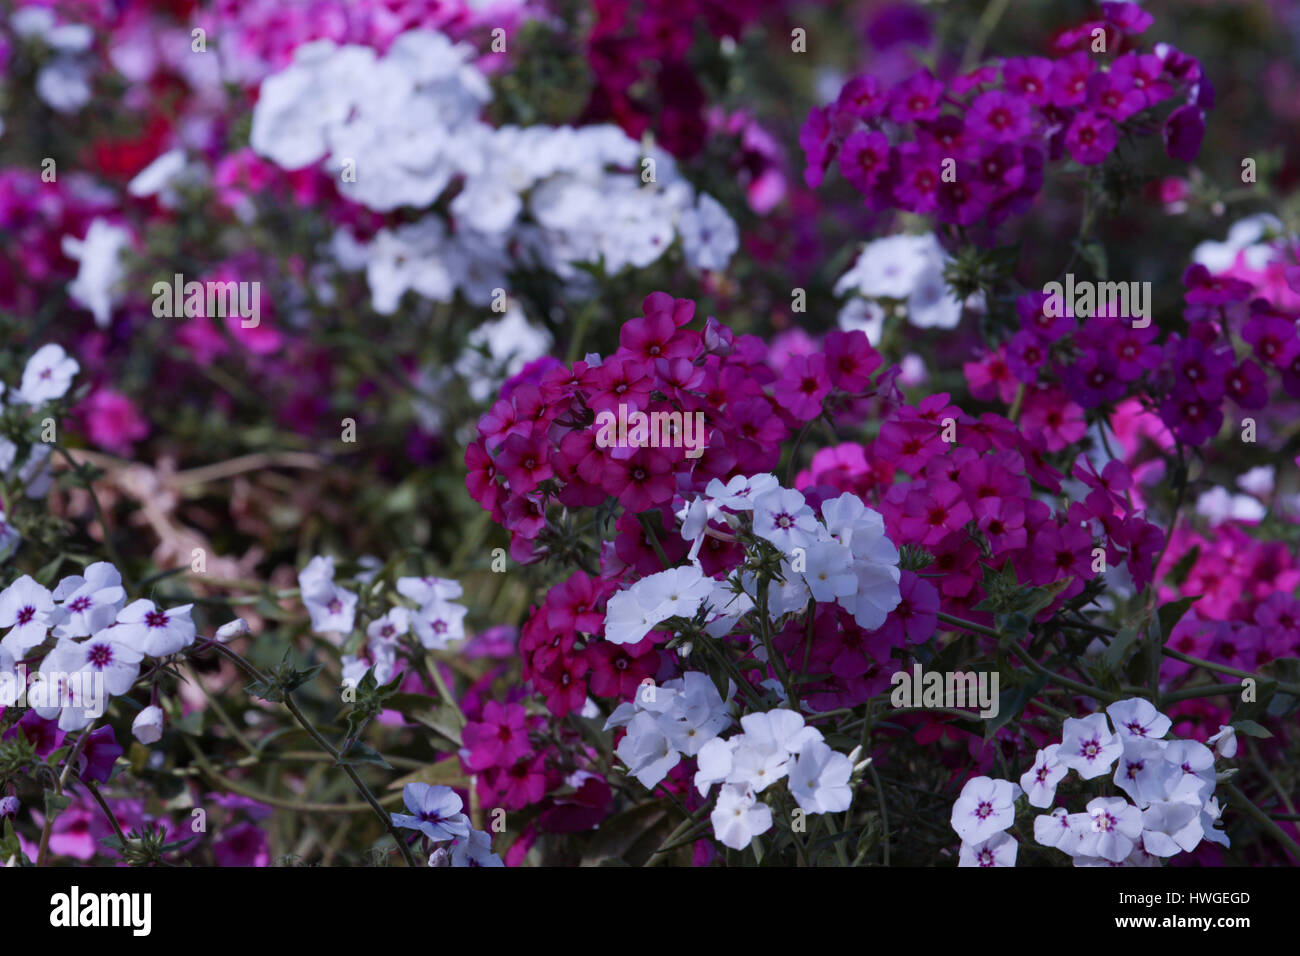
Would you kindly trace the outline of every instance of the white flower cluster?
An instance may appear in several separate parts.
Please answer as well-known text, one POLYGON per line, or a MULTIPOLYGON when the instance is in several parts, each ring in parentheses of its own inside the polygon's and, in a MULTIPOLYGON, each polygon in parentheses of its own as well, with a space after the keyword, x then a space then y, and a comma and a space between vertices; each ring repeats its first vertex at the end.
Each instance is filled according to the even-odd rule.
MULTIPOLYGON (((962 839, 961 866, 1014 866, 1017 842, 1006 830, 1015 820, 1015 802, 1022 794, 1031 806, 1044 809, 1052 805, 1058 783, 1073 769, 1086 781, 1107 774, 1118 761, 1112 782, 1130 798, 1099 796, 1089 801, 1084 812, 1072 813, 1059 807, 1036 818, 1033 831, 1037 842, 1069 854, 1076 866, 1157 866, 1161 859, 1192 851, 1205 839, 1228 846, 1228 837, 1214 825, 1222 812, 1213 793, 1216 784, 1215 755, 1208 746, 1192 740, 1164 739, 1172 722, 1145 699, 1133 698, 1111 704, 1105 713, 1064 721, 1062 742, 1040 750, 1018 785, 981 776, 968 782, 953 807, 951 825, 962 839)), ((1210 740, 1224 757, 1236 754, 1232 728, 1225 728, 1210 740)))
POLYGON ((852 801, 851 777, 854 769, 852 758, 831 749, 816 728, 805 725, 803 716, 790 709, 780 709, 745 715, 741 719, 743 732, 726 739, 715 738, 701 747, 694 783, 705 796, 714 783, 722 784, 711 819, 717 840, 727 847, 738 850, 747 846, 752 838, 771 828, 771 808, 758 800, 757 794, 787 776, 789 790, 802 812, 808 815, 847 811, 852 801))
MULTIPOLYGON (((462 595, 462 586, 454 580, 431 577, 403 577, 396 580, 396 590, 414 606, 394 604, 381 616, 369 622, 366 629, 366 647, 374 664, 369 663, 358 655, 345 655, 341 658, 344 682, 357 683, 373 665, 378 683, 387 683, 395 675, 400 639, 413 632, 423 647, 438 651, 465 636, 464 624, 467 608, 453 601, 462 595)), ((309 613, 313 631, 343 643, 355 625, 358 594, 336 584, 333 557, 315 556, 298 575, 301 597, 309 613)), ((369 576, 361 575, 365 584, 369 576)))
MULTIPOLYGON (((25 574, 0 592, 0 627, 8 629, 0 643, 0 706, 11 706, 23 693, 35 713, 66 731, 81 730, 105 712, 108 695, 124 695, 134 685, 145 657, 163 658, 192 645, 197 632, 190 618, 191 604, 164 610, 144 598, 128 604, 119 571, 108 562, 90 564, 83 574, 63 578, 52 592, 25 574), (22 662, 52 637, 57 643, 43 658, 30 686, 22 662)), ((154 708, 137 719, 136 734, 147 743, 159 739, 150 735, 156 718, 157 734, 161 735, 161 712, 154 708)))
MULTIPOLYGON (((38 349, 26 363, 20 384, 16 389, 7 389, 0 381, 0 402, 6 401, 11 405, 28 405, 34 410, 67 394, 80 365, 57 344, 46 344, 38 349)), ((53 481, 49 466, 51 446, 45 443, 35 443, 20 463, 20 446, 0 435, 0 472, 5 484, 21 486, 28 497, 35 499, 44 497, 53 481)), ((8 523, 6 512, 0 502, 0 562, 6 559, 17 549, 20 539, 18 531, 8 523)))
MULTIPOLYGON (((898 551, 886 535, 882 516, 849 492, 822 503, 820 520, 799 491, 782 487, 772 474, 735 477, 725 484, 715 478, 706 488, 705 493, 678 512, 683 538, 692 541, 691 558, 695 558, 712 523, 722 522, 734 529, 741 527, 741 513, 751 512, 753 534, 770 542, 786 556, 782 566, 785 582, 769 590, 769 612, 773 618, 802 611, 810 599, 825 603, 837 602, 866 630, 878 628, 900 601, 898 551)), ((748 572, 740 579, 746 595, 756 599, 756 577, 748 572)))
POLYGON ((680 762, 682 756, 693 757, 722 730, 734 722, 728 706, 707 674, 691 671, 658 687, 647 681, 639 688, 634 701, 620 704, 606 721, 605 728, 626 727, 627 732, 615 752, 636 779, 651 790, 680 762))
POLYGON ((851 291, 855 296, 841 310, 838 323, 846 330, 864 330, 873 345, 879 345, 885 314, 877 299, 905 301, 907 320, 916 327, 952 329, 960 322, 963 303, 952 295, 942 276, 949 259, 933 234, 920 235, 895 235, 876 240, 865 245, 853 265, 837 282, 834 291, 839 296, 851 291))
POLYGON ((59 24, 54 10, 37 6, 26 6, 14 12, 10 18, 10 25, 15 35, 26 41, 41 43, 51 55, 38 71, 35 84, 37 95, 51 108, 62 113, 72 113, 81 109, 91 99, 91 76, 93 64, 90 53, 94 38, 92 28, 82 24, 59 24))
POLYGON ((615 126, 494 128, 477 118, 491 94, 487 79, 470 63, 474 50, 429 29, 400 34, 383 58, 367 47, 317 41, 297 48, 293 64, 264 81, 253 117, 251 144, 255 151, 286 169, 298 169, 324 159, 338 175, 344 196, 377 211, 429 207, 457 181, 460 187, 450 204, 454 230, 438 214, 382 231, 364 248, 345 232, 336 235, 335 254, 344 267, 366 268, 375 311, 391 315, 406 290, 443 303, 458 291, 477 306, 490 303, 495 288, 507 288, 506 271, 520 264, 548 269, 566 280, 582 279, 579 263, 602 263, 609 273, 653 263, 681 236, 686 261, 698 269, 722 269, 740 244, 736 225, 714 199, 696 192, 680 175, 671 156, 659 149, 645 150, 615 126))
POLYGON ((633 701, 620 704, 606 722, 605 728, 626 727, 626 732, 615 751, 633 777, 653 790, 684 757, 698 757, 695 785, 705 797, 714 784, 722 784, 711 818, 717 840, 733 849, 742 849, 772 825, 771 810, 756 795, 788 775, 790 790, 804 814, 847 811, 851 798, 849 783, 853 768, 850 758, 831 750, 817 729, 806 725, 803 716, 786 708, 741 716, 742 732, 725 739, 718 735, 733 723, 730 709, 707 674, 691 671, 659 687, 646 680, 633 701))

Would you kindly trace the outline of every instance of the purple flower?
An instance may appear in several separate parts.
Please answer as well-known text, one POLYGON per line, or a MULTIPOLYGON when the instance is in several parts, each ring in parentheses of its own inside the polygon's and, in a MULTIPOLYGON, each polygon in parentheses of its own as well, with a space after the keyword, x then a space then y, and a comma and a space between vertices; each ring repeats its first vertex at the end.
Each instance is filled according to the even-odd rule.
POLYGON ((1219 402, 1212 402, 1204 398, 1194 389, 1180 383, 1174 387, 1161 406, 1160 412, 1162 420, 1171 429, 1178 440, 1189 445, 1198 445, 1212 438, 1219 430, 1223 421, 1223 414, 1219 402))
POLYGON ((83 779, 103 782, 107 781, 117 758, 123 755, 123 749, 116 741, 112 726, 103 726, 91 732, 79 760, 79 774, 83 779))
POLYGON ((850 79, 842 89, 836 103, 838 109, 849 113, 863 120, 871 120, 880 116, 885 107, 887 98, 881 88, 880 82, 875 76, 864 74, 850 79))
POLYGON ((1294 320, 1269 313, 1255 312, 1242 330, 1242 337, 1254 347, 1255 353, 1264 363, 1279 368, 1286 368, 1300 353, 1300 342, 1297 338, 1294 320))
POLYGON ((1107 352, 1086 350, 1063 373, 1063 382, 1071 397, 1084 409, 1096 408, 1104 403, 1116 401, 1124 395, 1127 390, 1125 383, 1118 377, 1115 359, 1107 352))
POLYGON ((945 89, 943 84, 927 71, 919 71, 894 90, 889 103, 889 117, 896 122, 905 123, 916 120, 930 120, 937 119, 941 112, 941 102, 945 89))
POLYGON ((1172 158, 1191 163, 1198 155, 1205 132, 1204 112, 1194 105, 1184 105, 1171 113, 1165 124, 1163 131, 1167 154, 1172 158))
POLYGON ((1007 90, 1035 105, 1045 105, 1049 103, 1053 61, 1043 57, 1008 58, 1002 62, 1002 79, 1007 90))
POLYGON ((889 139, 883 133, 876 131, 858 131, 849 136, 845 141, 839 157, 839 168, 841 173, 850 184, 863 193, 869 192, 889 165, 890 149, 889 139))
POLYGON ((979 94, 971 104, 968 114, 968 123, 973 134, 977 137, 998 142, 1011 142, 1024 138, 1031 132, 1030 105, 1027 101, 1004 92, 994 90, 979 94))
POLYGON ((1228 396, 1241 408, 1256 410, 1264 408, 1268 404, 1267 376, 1257 363, 1245 358, 1240 364, 1230 370, 1224 378, 1224 387, 1228 396))
POLYGON ((1140 34, 1149 28, 1154 22, 1154 18, 1135 3, 1129 2, 1103 2, 1101 6, 1103 14, 1108 22, 1124 32, 1131 34, 1140 34))
POLYGON ((1050 102, 1058 106, 1079 106, 1086 100, 1088 79, 1094 71, 1094 64, 1088 53, 1076 52, 1055 62, 1049 77, 1049 94, 1050 102))
POLYGON ((1113 70, 1107 73, 1094 73, 1089 79, 1087 89, 1087 102, 1089 107, 1098 113, 1116 122, 1122 122, 1146 107, 1146 98, 1141 90, 1134 86, 1131 77, 1117 76, 1113 70))
POLYGON ((1067 130, 1065 144, 1073 159, 1083 165, 1094 165, 1103 161, 1115 147, 1118 141, 1118 134, 1114 125, 1101 115, 1085 109, 1078 112, 1067 130))
POLYGON ((1141 93, 1144 97, 1147 106, 1155 105, 1172 95, 1172 86, 1164 79, 1165 65, 1161 58, 1152 54, 1129 52, 1118 57, 1113 64, 1109 74, 1118 82, 1125 84, 1141 93))

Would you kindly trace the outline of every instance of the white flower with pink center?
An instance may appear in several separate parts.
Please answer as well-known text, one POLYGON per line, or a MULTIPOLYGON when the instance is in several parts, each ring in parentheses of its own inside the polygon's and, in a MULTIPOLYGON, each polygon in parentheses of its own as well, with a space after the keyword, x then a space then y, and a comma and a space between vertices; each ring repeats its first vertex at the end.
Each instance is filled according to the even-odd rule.
POLYGON ((44 643, 51 625, 58 622, 61 615, 49 590, 39 584, 30 575, 23 575, 0 593, 0 628, 11 628, 0 643, 17 660, 26 656, 28 651, 44 643))
POLYGON ((979 844, 1012 825, 1015 817, 1014 802, 1020 791, 1012 782, 980 776, 968 780, 952 809, 951 824, 964 843, 979 844))
POLYGON ((1122 798, 1096 797, 1087 804, 1087 812, 1090 818, 1090 827, 1085 833, 1080 846, 1081 855, 1100 857, 1115 863, 1123 862, 1132 852, 1142 833, 1142 812, 1122 798))
POLYGON ((959 851, 959 867, 1014 867, 1018 851, 1018 842, 1007 832, 998 832, 982 842, 978 843, 963 842, 959 851))
POLYGON ((1037 752, 1033 767, 1021 776, 1020 785, 1025 792, 1030 805, 1039 808, 1049 807, 1053 802, 1057 785, 1068 774, 1068 768, 1061 763, 1057 756, 1061 745, 1053 744, 1037 752))
POLYGON ((133 648, 146 656, 161 657, 176 653, 193 643, 196 633, 195 626, 190 617, 192 604, 166 610, 157 608, 153 602, 146 599, 140 599, 126 606, 118 615, 116 625, 111 629, 116 640, 133 648))
POLYGON ((1063 725, 1063 739, 1057 754, 1059 761, 1068 768, 1076 770, 1083 779, 1092 779, 1108 772, 1116 760, 1123 753, 1123 742, 1117 734, 1112 733, 1104 714, 1093 714, 1081 719, 1067 718, 1063 725))

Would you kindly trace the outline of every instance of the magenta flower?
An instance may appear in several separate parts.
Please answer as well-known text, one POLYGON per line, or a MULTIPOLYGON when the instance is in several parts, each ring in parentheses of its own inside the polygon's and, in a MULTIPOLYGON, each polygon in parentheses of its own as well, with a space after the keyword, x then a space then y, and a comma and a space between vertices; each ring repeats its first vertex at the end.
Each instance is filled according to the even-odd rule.
POLYGON ((1066 132, 1065 145, 1073 159, 1083 165, 1094 165, 1102 162, 1114 149, 1118 141, 1118 133, 1113 123, 1100 114, 1085 109, 1076 113, 1066 132))

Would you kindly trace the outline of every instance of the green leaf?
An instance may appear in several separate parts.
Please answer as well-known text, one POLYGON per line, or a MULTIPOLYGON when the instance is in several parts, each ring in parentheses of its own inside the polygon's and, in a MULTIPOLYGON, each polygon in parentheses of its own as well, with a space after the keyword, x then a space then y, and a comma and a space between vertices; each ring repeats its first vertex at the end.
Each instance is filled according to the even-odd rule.
POLYGON ((1162 646, 1166 643, 1172 630, 1194 602, 1200 599, 1201 595, 1190 595, 1168 603, 1159 608, 1157 615, 1160 631, 1159 641, 1162 646))
POLYGON ((71 797, 51 791, 45 791, 45 809, 47 817, 51 820, 55 818, 72 803, 71 797))
POLYGON ((1253 720, 1244 719, 1233 721, 1230 726, 1234 727, 1237 732, 1253 737, 1262 738, 1270 738, 1273 736, 1271 732, 1253 720))
POLYGON ((335 763, 340 766, 368 764, 376 765, 388 769, 392 769, 390 764, 386 761, 380 753, 366 743, 359 741, 355 741, 346 753, 335 763))
POLYGON ((1139 629, 1132 625, 1126 625, 1120 629, 1107 648, 1102 657, 1103 662, 1108 670, 1113 671, 1119 668, 1129 650, 1135 643, 1139 635, 1139 629))

